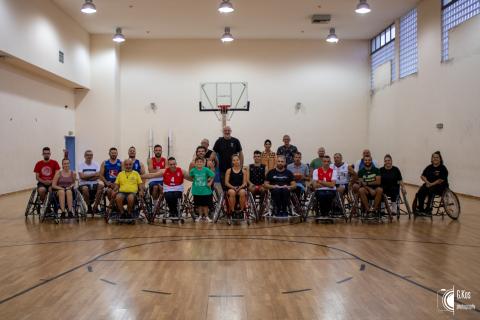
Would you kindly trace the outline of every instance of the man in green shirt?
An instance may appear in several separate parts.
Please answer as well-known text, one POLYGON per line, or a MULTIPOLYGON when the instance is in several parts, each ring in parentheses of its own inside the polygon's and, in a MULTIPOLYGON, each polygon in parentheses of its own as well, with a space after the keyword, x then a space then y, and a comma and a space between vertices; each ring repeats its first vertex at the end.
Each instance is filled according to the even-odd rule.
POLYGON ((208 216, 209 208, 212 204, 212 191, 211 187, 214 181, 215 173, 207 167, 204 166, 204 158, 197 157, 195 160, 195 166, 190 170, 189 175, 193 180, 192 188, 191 191, 194 198, 194 204, 198 211, 199 216, 196 221, 205 220, 211 223, 211 219, 208 216))
POLYGON ((369 213, 378 212, 380 209, 380 205, 382 200, 383 194, 383 190, 381 187, 381 179, 380 170, 372 164, 372 160, 371 156, 364 156, 364 162, 365 166, 358 173, 360 187, 359 190, 359 194, 364 210, 369 213), (369 202, 369 198, 374 198, 374 203, 373 207, 370 207, 369 202))
POLYGON ((318 156, 318 158, 313 159, 310 164, 310 177, 311 179, 314 170, 319 168, 322 167, 323 163, 323 158, 325 155, 325 149, 324 147, 320 147, 317 152, 318 156))

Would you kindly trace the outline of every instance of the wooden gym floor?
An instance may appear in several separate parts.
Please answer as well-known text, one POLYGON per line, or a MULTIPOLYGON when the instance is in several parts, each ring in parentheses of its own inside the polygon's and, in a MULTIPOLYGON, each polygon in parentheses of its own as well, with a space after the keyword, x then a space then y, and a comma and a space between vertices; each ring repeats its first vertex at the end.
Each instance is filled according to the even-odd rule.
MULTIPOLYGON (((414 222, 403 215, 400 221, 382 225, 352 224, 317 225, 313 223, 260 223, 250 226, 229 226, 222 224, 149 225, 107 225, 100 218, 82 223, 40 224, 38 218, 25 220, 23 213, 29 192, 0 197, 0 319, 401 319, 451 319, 452 313, 437 311, 437 290, 452 288, 471 290, 471 303, 480 308, 480 200, 461 198, 462 212, 459 222, 435 217, 434 221, 418 219, 414 222)), ((455 311, 455 319, 480 319, 480 311, 455 311)), ((415 191, 409 188, 410 197, 415 191)))

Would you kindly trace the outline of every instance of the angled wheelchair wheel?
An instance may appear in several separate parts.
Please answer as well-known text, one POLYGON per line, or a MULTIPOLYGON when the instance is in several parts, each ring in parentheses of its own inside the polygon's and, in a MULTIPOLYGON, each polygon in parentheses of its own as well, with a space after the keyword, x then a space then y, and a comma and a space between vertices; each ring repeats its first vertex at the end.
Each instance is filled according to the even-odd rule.
POLYGON ((37 193, 36 187, 35 189, 34 187, 30 195, 25 211, 25 217, 28 217, 28 215, 34 215, 35 213, 36 207, 35 209, 37 193))
POLYGON ((217 223, 221 215, 223 209, 223 205, 225 198, 225 193, 222 193, 215 207, 214 215, 213 218, 213 222, 216 223, 217 223))
POLYGON ((441 200, 443 208, 445 212, 451 219, 456 220, 458 219, 461 212, 460 202, 459 201, 458 197, 454 192, 449 189, 446 189, 442 196, 442 200, 441 200))

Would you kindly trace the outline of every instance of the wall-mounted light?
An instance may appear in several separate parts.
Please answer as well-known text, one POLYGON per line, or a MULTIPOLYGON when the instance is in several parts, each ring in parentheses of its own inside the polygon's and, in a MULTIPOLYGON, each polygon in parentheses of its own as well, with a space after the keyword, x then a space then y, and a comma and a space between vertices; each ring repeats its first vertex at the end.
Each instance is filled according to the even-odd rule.
POLYGON ((85 1, 81 8, 81 12, 87 14, 92 14, 96 12, 96 7, 93 2, 93 0, 85 0, 85 1))
POLYGON ((119 27, 117 27, 114 35, 112 40, 115 42, 120 43, 124 42, 126 40, 125 36, 122 33, 122 29, 119 27))
POLYGON ((371 12, 371 10, 369 4, 368 5, 367 0, 360 0, 355 11, 357 13, 361 14, 365 14, 371 12))
POLYGON ((330 30, 329 34, 326 39, 327 42, 332 43, 338 43, 339 40, 335 32, 335 28, 330 28, 330 30))
POLYGON ((230 32, 230 27, 225 27, 225 29, 224 33, 221 38, 221 41, 224 42, 230 42, 234 41, 234 39, 230 32))
POLYGON ((221 4, 219 6, 218 11, 221 13, 230 13, 234 11, 234 9, 231 3, 230 4, 230 0, 222 0, 221 4))

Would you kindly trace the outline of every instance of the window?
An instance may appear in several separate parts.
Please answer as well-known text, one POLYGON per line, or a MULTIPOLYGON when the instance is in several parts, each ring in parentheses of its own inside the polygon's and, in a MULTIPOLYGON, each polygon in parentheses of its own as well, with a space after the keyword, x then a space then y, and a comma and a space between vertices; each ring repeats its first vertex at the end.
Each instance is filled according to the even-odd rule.
POLYGON ((399 47, 399 68, 400 78, 403 78, 409 75, 413 74, 417 72, 418 58, 417 35, 417 9, 415 8, 409 12, 404 16, 400 18, 399 47))
POLYGON ((449 30, 464 22, 477 15, 480 14, 480 0, 442 0, 442 61, 447 61, 449 57, 448 55, 449 43, 448 38, 449 34, 449 30))
POLYGON ((376 50, 371 56, 371 88, 374 89, 374 72, 378 67, 387 62, 391 60, 391 81, 394 81, 395 77, 395 44, 392 40, 389 43, 380 49, 376 50))
POLYGON ((374 53, 390 43, 390 42, 394 41, 395 37, 395 25, 393 24, 378 34, 378 35, 371 39, 371 53, 374 54, 374 53))

